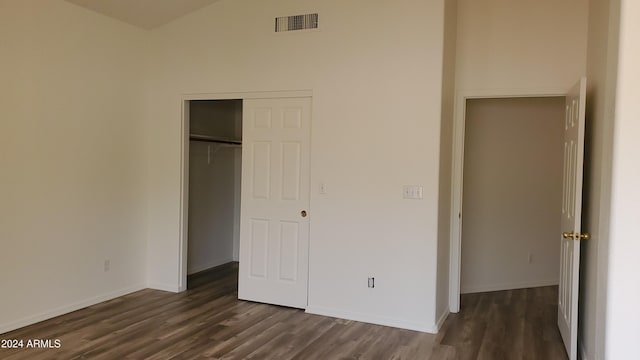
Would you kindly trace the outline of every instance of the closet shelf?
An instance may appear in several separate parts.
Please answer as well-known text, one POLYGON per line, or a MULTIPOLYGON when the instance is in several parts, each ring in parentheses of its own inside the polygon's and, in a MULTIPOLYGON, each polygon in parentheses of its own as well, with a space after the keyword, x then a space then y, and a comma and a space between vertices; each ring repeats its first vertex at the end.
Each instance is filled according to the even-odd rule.
POLYGON ((205 135, 195 134, 190 134, 189 138, 190 140, 199 141, 218 143, 222 144, 241 145, 242 141, 239 140, 227 139, 215 137, 205 135))

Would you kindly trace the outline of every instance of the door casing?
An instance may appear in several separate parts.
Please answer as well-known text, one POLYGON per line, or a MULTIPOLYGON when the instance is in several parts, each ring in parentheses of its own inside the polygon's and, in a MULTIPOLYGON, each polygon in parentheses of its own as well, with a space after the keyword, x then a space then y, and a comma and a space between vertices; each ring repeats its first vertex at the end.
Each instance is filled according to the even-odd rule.
POLYGON ((208 93, 183 94, 180 98, 181 105, 180 156, 180 198, 178 246, 176 253, 178 267, 175 269, 178 280, 178 291, 183 293, 187 288, 187 274, 188 218, 189 176, 189 109, 188 102, 192 100, 201 100, 264 99, 291 98, 308 97, 312 98, 313 92, 310 90, 296 90, 292 91, 274 91, 252 92, 208 93))

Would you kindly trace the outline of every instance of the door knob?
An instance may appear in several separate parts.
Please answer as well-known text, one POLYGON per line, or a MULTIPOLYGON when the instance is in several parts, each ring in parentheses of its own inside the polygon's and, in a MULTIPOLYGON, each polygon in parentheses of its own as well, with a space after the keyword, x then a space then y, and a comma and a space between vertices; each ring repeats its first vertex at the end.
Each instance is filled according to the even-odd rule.
POLYGON ((590 234, 588 233, 583 233, 567 232, 563 232, 562 234, 563 238, 570 238, 576 240, 586 240, 590 239, 590 234))
POLYGON ((302 210, 301 213, 300 213, 303 218, 307 216, 307 212, 306 210, 302 210))

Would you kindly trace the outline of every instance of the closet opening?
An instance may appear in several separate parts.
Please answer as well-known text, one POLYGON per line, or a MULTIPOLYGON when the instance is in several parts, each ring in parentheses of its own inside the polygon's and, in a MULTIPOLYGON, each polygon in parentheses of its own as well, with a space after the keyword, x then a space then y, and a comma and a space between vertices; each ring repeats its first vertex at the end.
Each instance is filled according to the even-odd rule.
POLYGON ((240 98, 228 100, 185 100, 185 110, 188 139, 188 182, 188 193, 186 246, 187 254, 187 289, 209 278, 206 276, 209 270, 221 266, 237 267, 239 258, 240 218, 240 200, 242 157, 242 112, 243 102, 240 98))
POLYGON ((529 288, 546 287, 539 292, 548 296, 551 302, 555 302, 555 293, 559 278, 560 248, 557 235, 561 233, 560 221, 561 217, 563 182, 563 137, 565 114, 565 97, 513 97, 507 98, 466 99, 464 146, 463 196, 462 203, 461 272, 460 290, 462 294, 529 288))

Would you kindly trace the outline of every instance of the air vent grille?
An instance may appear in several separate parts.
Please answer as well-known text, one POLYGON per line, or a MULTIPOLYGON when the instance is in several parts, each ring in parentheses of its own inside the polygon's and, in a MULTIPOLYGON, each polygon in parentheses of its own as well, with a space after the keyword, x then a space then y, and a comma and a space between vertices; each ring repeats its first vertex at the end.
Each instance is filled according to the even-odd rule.
POLYGON ((300 30, 310 29, 314 29, 318 28, 318 13, 312 13, 314 14, 298 15, 293 16, 277 17, 275 20, 275 32, 282 32, 300 30))

